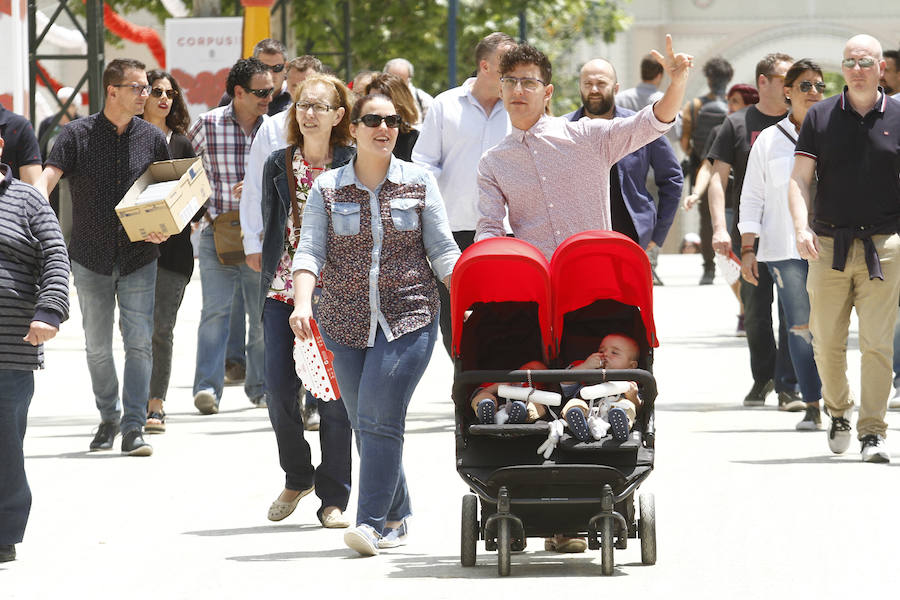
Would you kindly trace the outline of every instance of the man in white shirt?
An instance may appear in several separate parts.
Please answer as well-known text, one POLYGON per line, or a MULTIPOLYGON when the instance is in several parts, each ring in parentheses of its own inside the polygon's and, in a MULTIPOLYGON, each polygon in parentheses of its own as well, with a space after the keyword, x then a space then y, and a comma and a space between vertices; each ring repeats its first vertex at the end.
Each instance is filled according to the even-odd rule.
MULTIPOLYGON (((477 167, 482 154, 501 141, 510 131, 509 119, 500 98, 499 65, 501 55, 517 43, 507 34, 495 32, 482 39, 476 47, 475 55, 477 67, 476 76, 468 79, 460 86, 439 94, 428 112, 412 154, 413 161, 431 171, 436 178, 446 207, 451 229, 461 251, 473 243, 478 216, 477 209, 478 194, 477 167)), ((438 286, 441 293, 441 328, 444 345, 449 354, 451 341, 449 295, 442 287, 438 286)))

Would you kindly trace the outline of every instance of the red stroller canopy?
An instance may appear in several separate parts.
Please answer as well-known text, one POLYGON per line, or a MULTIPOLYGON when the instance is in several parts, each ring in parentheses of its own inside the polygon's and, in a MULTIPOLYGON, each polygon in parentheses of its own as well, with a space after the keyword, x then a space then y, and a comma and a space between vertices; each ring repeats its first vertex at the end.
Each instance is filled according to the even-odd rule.
POLYGON ((554 346, 551 335, 550 298, 550 266, 542 253, 529 243, 513 238, 499 237, 486 239, 475 243, 464 251, 454 268, 451 285, 452 354, 457 358, 460 354, 460 342, 465 312, 476 302, 532 301, 537 303, 542 345, 545 352, 554 346))
POLYGON ((658 347, 653 316, 652 281, 649 261, 644 251, 628 237, 612 231, 588 231, 574 235, 563 242, 555 251, 550 262, 552 286, 552 327, 557 337, 562 334, 564 316, 568 313, 588 305, 599 299, 609 299, 637 307, 647 333, 647 344, 651 347, 658 347))

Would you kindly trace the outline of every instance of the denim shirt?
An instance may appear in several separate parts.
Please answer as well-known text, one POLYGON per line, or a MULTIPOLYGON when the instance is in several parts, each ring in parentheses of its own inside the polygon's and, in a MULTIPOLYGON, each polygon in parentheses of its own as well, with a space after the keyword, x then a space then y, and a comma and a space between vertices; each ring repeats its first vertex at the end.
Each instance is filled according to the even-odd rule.
MULTIPOLYGON (((288 148, 282 148, 271 153, 264 165, 261 207, 264 228, 261 263, 261 284, 260 288, 261 306, 265 304, 265 299, 274 278, 275 272, 284 252, 284 234, 288 215, 291 211, 291 203, 288 180, 285 170, 285 154, 288 148)), ((355 155, 355 148, 339 146, 333 149, 332 167, 336 168, 347 164, 355 155)))
POLYGON ((318 320, 330 337, 342 344, 358 348, 372 347, 379 324, 388 342, 428 325, 438 316, 440 306, 434 274, 441 281, 450 275, 460 252, 452 236, 443 202, 435 178, 422 167, 392 157, 386 178, 375 190, 370 190, 357 179, 354 163, 319 175, 311 189, 303 214, 300 242, 294 257, 293 271, 306 270, 317 276, 324 265, 325 274, 318 320))

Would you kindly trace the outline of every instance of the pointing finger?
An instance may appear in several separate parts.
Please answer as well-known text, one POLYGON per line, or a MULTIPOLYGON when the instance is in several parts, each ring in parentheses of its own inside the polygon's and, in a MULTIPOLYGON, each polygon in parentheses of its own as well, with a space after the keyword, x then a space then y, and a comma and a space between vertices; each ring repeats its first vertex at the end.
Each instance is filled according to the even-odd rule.
POLYGON ((664 66, 665 64, 665 59, 662 54, 661 54, 656 50, 654 49, 650 51, 651 56, 659 63, 664 66))
POLYGON ((673 44, 672 37, 670 34, 666 34, 666 49, 668 56, 673 57, 674 57, 673 44))

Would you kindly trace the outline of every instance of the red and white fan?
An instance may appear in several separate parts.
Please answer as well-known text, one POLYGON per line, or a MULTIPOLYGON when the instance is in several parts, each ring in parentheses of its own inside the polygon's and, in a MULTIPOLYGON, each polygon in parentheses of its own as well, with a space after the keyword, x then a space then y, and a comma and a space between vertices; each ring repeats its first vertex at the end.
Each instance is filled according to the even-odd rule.
POLYGON ((327 402, 341 397, 333 366, 333 353, 326 348, 315 320, 311 318, 309 322, 313 334, 312 338, 302 341, 295 338, 294 357, 297 376, 301 379, 305 388, 317 398, 327 402))

